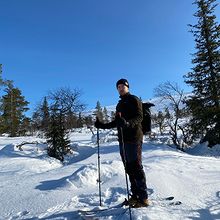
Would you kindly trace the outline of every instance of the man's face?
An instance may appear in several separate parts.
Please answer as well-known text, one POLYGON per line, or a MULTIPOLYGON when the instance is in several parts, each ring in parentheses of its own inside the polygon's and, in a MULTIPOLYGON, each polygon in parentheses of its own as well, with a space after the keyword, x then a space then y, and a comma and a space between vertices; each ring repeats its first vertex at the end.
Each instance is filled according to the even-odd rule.
POLYGON ((129 88, 123 84, 119 84, 117 89, 120 95, 122 96, 128 93, 129 92, 129 88))

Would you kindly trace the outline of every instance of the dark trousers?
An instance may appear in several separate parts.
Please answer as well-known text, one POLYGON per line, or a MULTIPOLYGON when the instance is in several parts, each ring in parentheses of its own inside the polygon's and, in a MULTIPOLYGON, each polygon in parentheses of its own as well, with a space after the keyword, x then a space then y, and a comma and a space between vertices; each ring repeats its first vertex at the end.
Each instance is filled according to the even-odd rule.
POLYGON ((138 143, 124 143, 124 146, 125 152, 123 152, 123 146, 120 142, 120 154, 125 167, 126 173, 128 174, 131 186, 131 191, 134 196, 136 196, 142 200, 143 199, 147 199, 148 197, 147 190, 146 179, 142 164, 142 142, 138 143))

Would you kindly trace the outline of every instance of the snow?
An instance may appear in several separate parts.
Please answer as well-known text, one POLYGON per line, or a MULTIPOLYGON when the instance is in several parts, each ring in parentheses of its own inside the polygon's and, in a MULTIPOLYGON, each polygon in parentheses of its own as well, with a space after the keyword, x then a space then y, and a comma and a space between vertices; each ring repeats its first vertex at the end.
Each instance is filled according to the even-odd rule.
MULTIPOLYGON (((59 161, 46 155, 45 144, 27 144, 22 147, 23 151, 20 151, 16 146, 24 141, 36 141, 42 143, 46 140, 34 137, 22 137, 16 138, 4 137, 0 137, 0 220, 29 219, 81 219, 78 210, 102 209, 99 205, 99 197, 97 179, 97 151, 96 138, 88 129, 80 129, 70 134, 71 143, 73 150, 73 154, 66 156, 63 164, 59 161)), ((205 220, 212 219, 220 219, 220 162, 218 153, 219 145, 211 153, 207 151, 206 145, 199 145, 185 153, 170 147, 157 140, 151 141, 145 139, 143 146, 143 164, 147 179, 149 198, 153 204, 147 208, 132 209, 132 217, 139 220, 144 219, 150 220, 173 219, 201 219, 205 220), (159 199, 168 196, 174 196, 176 201, 180 200, 183 205, 175 206, 169 206, 164 202, 159 199)), ((115 137, 115 132, 102 131, 100 135, 102 141, 100 145, 101 161, 101 179, 102 201, 103 207, 113 206, 118 204, 123 201, 126 196, 126 188, 123 164, 122 164, 119 153, 118 144, 115 137)), ((120 215, 119 210, 109 210, 108 212, 98 213, 98 219, 129 219, 129 212, 120 215)))
POLYGON ((211 156, 216 156, 220 157, 220 145, 216 145, 212 147, 213 148, 208 147, 208 143, 202 143, 204 144, 199 144, 195 146, 188 149, 187 152, 194 155, 211 156))

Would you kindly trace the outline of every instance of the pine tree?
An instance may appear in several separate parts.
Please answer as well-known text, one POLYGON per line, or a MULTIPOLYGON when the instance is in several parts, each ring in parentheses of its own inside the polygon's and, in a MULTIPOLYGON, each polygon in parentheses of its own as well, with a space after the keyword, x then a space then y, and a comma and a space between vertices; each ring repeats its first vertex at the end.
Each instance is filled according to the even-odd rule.
POLYGON ((103 112, 103 118, 105 123, 108 123, 109 122, 109 118, 107 109, 108 108, 104 107, 103 112))
POLYGON ((77 90, 72 91, 68 88, 63 88, 50 92, 49 96, 50 100, 50 121, 48 129, 46 134, 47 138, 48 146, 48 155, 56 158, 62 161, 64 160, 64 155, 68 153, 70 150, 70 141, 68 137, 68 132, 66 124, 66 120, 69 114, 73 112, 75 113, 80 112, 84 109, 84 104, 80 103, 79 97, 81 93, 77 90))
POLYGON ((68 138, 63 119, 62 112, 54 110, 53 111, 51 115, 50 120, 46 135, 47 137, 48 148, 47 151, 49 156, 53 157, 62 161, 64 160, 64 155, 66 155, 70 150, 70 141, 68 138))
POLYGON ((0 88, 1 88, 3 84, 4 86, 4 82, 2 78, 2 64, 0 64, 0 88))
POLYGON ((20 128, 19 131, 19 135, 22 135, 23 136, 27 134, 28 133, 29 135, 32 130, 31 127, 31 119, 27 117, 25 117, 21 122, 20 128))
POLYGON ((19 130, 25 117, 24 113, 30 109, 26 106, 30 103, 26 101, 24 95, 23 97, 20 89, 14 87, 12 82, 10 82, 5 90, 6 94, 2 97, 2 113, 3 111, 2 118, 4 126, 3 128, 4 132, 9 133, 11 137, 12 136, 16 136, 19 134, 19 130))
POLYGON ((214 11, 217 5, 215 0, 197 0, 194 2, 197 6, 198 10, 194 15, 198 20, 197 25, 190 25, 196 44, 196 51, 192 60, 193 66, 192 71, 185 75, 185 82, 193 87, 193 94, 186 102, 188 108, 192 114, 192 119, 190 123, 192 132, 194 134, 194 138, 205 136, 203 141, 209 141, 209 145, 212 146, 215 144, 220 143, 220 76, 220 25, 216 21, 216 16, 214 15, 214 11))
POLYGON ((95 107, 96 111, 95 110, 96 117, 98 117, 100 121, 104 121, 103 113, 102 110, 101 105, 99 101, 97 101, 96 108, 95 107))
POLYGON ((46 132, 49 125, 49 121, 50 117, 48 101, 47 102, 47 97, 44 97, 43 101, 38 104, 33 113, 32 118, 32 124, 33 130, 39 130, 44 132, 44 133, 46 132))
POLYGON ((31 123, 32 129, 33 132, 41 130, 42 119, 39 111, 37 110, 33 112, 32 117, 31 123))
POLYGON ((47 131, 49 124, 49 119, 50 117, 49 112, 49 108, 47 100, 47 99, 45 96, 41 109, 42 119, 41 123, 41 127, 43 131, 47 131))

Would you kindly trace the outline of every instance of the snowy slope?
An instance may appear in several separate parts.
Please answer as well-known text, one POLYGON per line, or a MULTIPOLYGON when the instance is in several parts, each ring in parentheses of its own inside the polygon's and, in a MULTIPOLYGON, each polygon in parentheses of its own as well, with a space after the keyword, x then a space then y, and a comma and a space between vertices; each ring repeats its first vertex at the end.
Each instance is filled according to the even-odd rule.
MULTIPOLYGON (((74 151, 72 155, 66 157, 64 165, 55 159, 47 157, 44 144, 36 145, 31 144, 23 146, 23 151, 19 151, 15 145, 26 140, 39 141, 39 139, 33 137, 13 138, 1 137, 0 158, 0 219, 81 219, 78 210, 89 210, 99 206, 99 201, 97 181, 97 150, 96 146, 92 141, 92 134, 87 131, 83 131, 80 133, 72 133, 70 137, 74 151)), ((155 142, 148 142, 146 141, 143 146, 143 163, 147 178, 148 189, 152 203, 151 207, 132 210, 132 215, 133 219, 148 219, 153 220, 170 219, 220 219, 220 158, 210 157, 195 156, 180 152, 169 147, 155 142), (160 198, 173 195, 176 200, 181 200, 183 205, 177 206, 168 206, 158 200, 160 198)), ((102 202, 104 207, 113 206, 123 201, 126 195, 124 171, 122 163, 120 159, 117 142, 106 142, 101 145, 101 169, 102 191, 102 202)), ((112 210, 108 212, 99 213, 98 219, 129 219, 129 211, 122 215, 112 210)))

